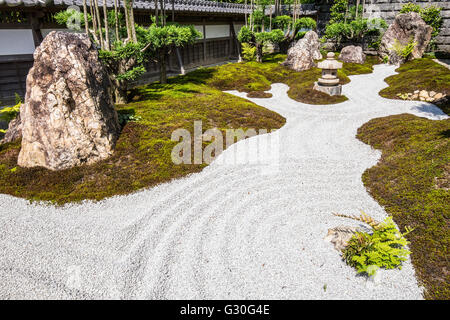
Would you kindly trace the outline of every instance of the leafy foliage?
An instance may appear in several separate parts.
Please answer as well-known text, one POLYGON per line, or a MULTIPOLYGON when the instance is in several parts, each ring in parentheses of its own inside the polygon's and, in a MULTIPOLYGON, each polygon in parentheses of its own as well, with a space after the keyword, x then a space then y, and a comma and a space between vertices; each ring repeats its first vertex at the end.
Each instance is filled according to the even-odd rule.
POLYGON ((304 17, 297 19, 294 24, 294 29, 298 31, 299 30, 305 29, 308 30, 312 30, 316 29, 317 25, 316 21, 313 19, 309 17, 304 17))
POLYGON ((272 27, 278 29, 284 30, 288 29, 288 28, 292 22, 292 18, 290 16, 286 15, 281 15, 273 18, 272 23, 272 27))
POLYGON ((174 23, 172 23, 165 26, 161 26, 156 24, 152 24, 145 32, 144 37, 147 43, 151 43, 150 51, 157 51, 163 48, 167 48, 171 46, 176 46, 178 47, 193 43, 197 39, 203 35, 198 31, 191 25, 185 26, 174 23))
MULTIPOLYGON (((67 10, 61 11, 54 14, 54 18, 58 24, 62 25, 66 25, 67 24, 72 30, 81 31, 81 27, 84 27, 84 13, 69 7, 67 10), (74 23, 75 21, 79 23, 74 23)), ((87 16, 88 22, 92 21, 92 18, 90 14, 87 14, 87 16)))
POLYGON ((387 24, 384 20, 380 18, 368 19, 358 18, 358 19, 346 22, 338 22, 326 25, 326 27, 324 36, 326 39, 333 40, 339 43, 344 40, 349 40, 360 41, 364 36, 369 35, 380 35, 383 29, 387 28, 387 24))
POLYGON ((348 0, 335 0, 333 5, 330 9, 330 15, 331 19, 330 20, 330 24, 344 22, 345 18, 345 15, 348 4, 348 0))
POLYGON ((246 61, 252 61, 256 59, 256 47, 253 46, 247 43, 242 43, 242 58, 246 61))
POLYGON ((0 110, 0 120, 2 121, 9 122, 16 118, 20 111, 21 102, 20 102, 15 105, 11 107, 6 107, 0 110))
POLYGON ((278 43, 284 39, 284 34, 282 30, 278 29, 274 29, 270 31, 262 32, 255 32, 251 30, 249 26, 243 26, 238 34, 237 38, 238 38, 239 42, 248 44, 249 45, 255 47, 256 51, 256 59, 258 62, 262 62, 263 50, 263 46, 269 43, 273 43, 274 44, 278 43))
POLYGON ((355 268, 358 273, 365 273, 370 276, 374 275, 379 268, 393 269, 398 267, 401 268, 401 263, 406 260, 410 252, 405 248, 409 243, 405 237, 412 230, 407 228, 406 233, 400 233, 394 223, 391 217, 387 217, 376 229, 372 229, 374 233, 357 232, 349 241, 343 252, 343 258, 346 263, 355 268))
POLYGON ((415 39, 410 39, 408 43, 404 45, 403 45, 396 39, 394 43, 392 48, 397 55, 403 58, 403 60, 407 61, 414 49, 417 44, 418 43, 413 40, 415 39))

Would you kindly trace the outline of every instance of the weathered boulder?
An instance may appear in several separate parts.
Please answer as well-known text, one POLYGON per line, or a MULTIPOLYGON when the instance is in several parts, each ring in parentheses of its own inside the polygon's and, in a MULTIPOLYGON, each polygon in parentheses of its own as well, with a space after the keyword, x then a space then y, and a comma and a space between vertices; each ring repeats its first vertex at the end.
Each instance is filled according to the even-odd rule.
POLYGON ((286 62, 285 60, 282 64, 294 70, 299 71, 307 70, 315 66, 314 60, 323 59, 319 49, 319 39, 317 33, 313 31, 308 31, 303 38, 297 41, 297 43, 288 50, 286 62))
POLYGON ((112 154, 120 129, 116 112, 109 92, 111 84, 98 57, 98 53, 87 35, 61 32, 51 32, 37 49, 34 54, 34 64, 27 77, 25 103, 21 105, 20 114, 22 126, 22 144, 18 159, 18 165, 25 167, 32 167, 39 166, 54 170, 64 169, 83 164, 90 164, 102 159, 106 158, 112 154))
POLYGON ((382 38, 379 50, 380 55, 383 57, 389 57, 389 62, 393 64, 403 63, 406 59, 397 53, 398 50, 407 45, 410 41, 414 41, 416 44, 410 56, 411 59, 420 58, 422 57, 431 39, 432 27, 426 24, 420 16, 420 15, 414 12, 409 12, 411 13, 400 14, 396 16, 394 21, 386 31, 382 38))
POLYGON ((21 138, 22 136, 22 126, 19 114, 16 118, 9 122, 8 128, 3 138, 0 142, 0 144, 5 143, 7 143, 15 141, 21 138))
POLYGON ((342 49, 338 59, 344 62, 351 63, 364 64, 366 59, 366 56, 363 51, 362 47, 358 46, 350 45, 351 46, 347 46, 342 49))

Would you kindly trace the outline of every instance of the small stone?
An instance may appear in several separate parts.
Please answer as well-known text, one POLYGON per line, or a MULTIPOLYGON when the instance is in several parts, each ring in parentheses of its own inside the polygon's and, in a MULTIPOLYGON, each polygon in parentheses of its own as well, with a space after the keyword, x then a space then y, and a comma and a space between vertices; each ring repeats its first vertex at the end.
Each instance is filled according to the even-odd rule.
POLYGON ((351 45, 343 48, 339 56, 339 60, 343 61, 344 62, 351 63, 364 64, 366 59, 366 56, 363 51, 362 47, 358 46, 351 45))
POLYGON ((429 91, 429 95, 430 97, 434 97, 436 94, 436 92, 434 91, 429 91))
POLYGON ((412 100, 414 100, 418 98, 418 94, 413 94, 411 97, 412 100))
POLYGON ((436 94, 432 97, 436 100, 438 100, 444 97, 445 96, 441 93, 438 93, 436 94))
POLYGON ((415 90, 414 93, 415 94, 419 94, 420 91, 419 90, 415 90))
POLYGON ((351 227, 345 226, 338 226, 338 227, 330 229, 329 229, 327 234, 324 240, 329 242, 333 244, 336 250, 340 251, 344 250, 347 245, 348 241, 351 239, 355 232, 362 231, 358 228, 351 227))
POLYGON ((419 97, 422 97, 426 99, 429 98, 428 92, 425 90, 421 90, 419 94, 419 97))
POLYGON ((434 100, 434 98, 430 98, 432 97, 428 98, 425 100, 428 102, 433 102, 434 100))

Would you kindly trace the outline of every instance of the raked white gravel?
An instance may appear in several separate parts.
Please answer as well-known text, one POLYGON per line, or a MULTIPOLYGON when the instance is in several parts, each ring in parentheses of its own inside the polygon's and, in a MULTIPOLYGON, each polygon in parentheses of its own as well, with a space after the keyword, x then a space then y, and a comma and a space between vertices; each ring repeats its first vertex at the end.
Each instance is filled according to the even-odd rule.
MULTIPOLYGON (((328 229, 340 225, 358 225, 358 223, 333 216, 332 211, 356 215, 361 208, 380 221, 386 216, 385 211, 368 194, 361 181, 363 171, 376 164, 381 153, 355 138, 357 128, 373 118, 408 112, 431 119, 448 118, 441 110, 426 103, 382 99, 377 93, 386 85, 383 79, 395 73, 393 66, 377 65, 373 74, 353 76, 343 90, 349 101, 337 105, 313 106, 291 100, 286 94, 288 86, 274 83, 271 90, 273 97, 269 99, 248 99, 286 117, 288 123, 279 130, 280 151, 267 161, 272 166, 240 163, 233 165, 221 165, 219 159, 244 159, 250 141, 262 141, 273 134, 259 136, 237 143, 225 151, 218 160, 199 173, 130 195, 111 198, 97 203, 89 202, 60 208, 38 204, 30 204, 24 200, 0 194, 0 299, 48 298, 91 299, 95 298, 194 299, 422 299, 422 290, 418 285, 410 260, 399 270, 381 271, 375 282, 356 275, 355 270, 345 264, 330 243, 323 241, 328 229)), ((237 96, 245 97, 245 93, 233 92, 237 96)))

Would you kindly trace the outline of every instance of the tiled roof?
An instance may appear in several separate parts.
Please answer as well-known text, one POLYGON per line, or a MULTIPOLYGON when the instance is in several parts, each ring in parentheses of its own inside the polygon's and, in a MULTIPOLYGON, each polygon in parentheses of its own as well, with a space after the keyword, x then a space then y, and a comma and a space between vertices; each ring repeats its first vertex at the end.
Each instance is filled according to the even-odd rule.
MULTIPOLYGON (((250 5, 239 4, 200 0, 174 0, 174 8, 176 12, 198 12, 219 13, 242 14, 251 12, 250 5)), ((80 0, 0 0, 0 5, 6 5, 12 7, 18 6, 33 7, 69 6, 72 5, 82 7, 84 1, 80 0)), ((135 0, 134 7, 137 10, 155 10, 154 0, 135 0)), ((302 5, 301 14, 315 14, 315 5, 302 5)), ((166 4, 166 10, 170 11, 172 8, 172 0, 165 0, 166 4)), ((108 8, 112 8, 114 4, 113 0, 106 0, 108 8)), ((123 1, 119 0, 119 1, 123 7, 123 1)), ((89 4, 89 0, 85 1, 89 4)), ((267 13, 270 10, 266 10, 267 13)), ((101 0, 99 2, 101 5, 101 0)))

